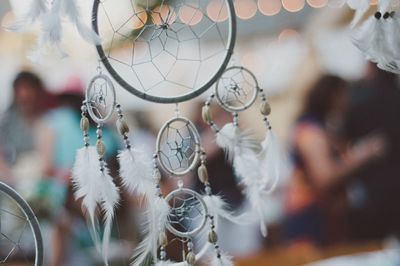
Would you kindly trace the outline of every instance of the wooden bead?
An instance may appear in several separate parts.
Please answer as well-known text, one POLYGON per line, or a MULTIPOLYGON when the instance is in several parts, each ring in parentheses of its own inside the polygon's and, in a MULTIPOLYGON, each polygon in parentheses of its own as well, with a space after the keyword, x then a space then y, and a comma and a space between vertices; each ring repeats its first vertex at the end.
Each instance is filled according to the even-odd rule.
POLYGON ((196 261, 196 258, 194 253, 193 252, 189 252, 186 256, 186 262, 190 265, 194 265, 196 261))
POLYGON ((116 123, 117 128, 119 132, 121 135, 125 135, 129 133, 130 130, 128 125, 124 119, 118 119, 116 123))
POLYGON ((167 246, 168 244, 168 238, 166 233, 165 232, 161 232, 159 236, 159 244, 162 246, 167 246))
POLYGON ((86 117, 82 117, 80 123, 80 127, 82 131, 88 131, 89 129, 89 119, 86 117))
POLYGON ((218 237, 217 233, 213 230, 209 233, 208 237, 208 241, 213 244, 214 244, 218 241, 218 237))
POLYGON ((204 122, 210 125, 212 122, 211 114, 210 111, 209 106, 203 106, 202 111, 202 118, 204 122))
POLYGON ((209 178, 208 173, 208 171, 205 165, 203 163, 198 169, 198 176, 200 181, 204 184, 208 183, 209 178))
POLYGON ((262 107, 261 105, 261 110, 260 110, 263 115, 266 116, 270 115, 271 111, 271 107, 269 103, 267 102, 263 102, 262 107))
POLYGON ((106 148, 104 144, 101 140, 98 140, 96 143, 96 149, 99 156, 102 157, 104 156, 106 152, 106 148))

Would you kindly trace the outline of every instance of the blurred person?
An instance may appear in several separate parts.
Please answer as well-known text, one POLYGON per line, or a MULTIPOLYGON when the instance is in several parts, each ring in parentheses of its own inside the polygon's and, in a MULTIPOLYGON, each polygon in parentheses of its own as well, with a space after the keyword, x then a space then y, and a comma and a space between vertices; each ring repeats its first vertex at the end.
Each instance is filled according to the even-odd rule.
MULTIPOLYGON (((36 146, 35 139, 35 129, 39 120, 47 109, 48 105, 49 94, 46 91, 43 83, 39 76, 32 72, 25 71, 18 73, 13 82, 13 99, 11 105, 1 117, 0 122, 0 175, 7 177, 11 182, 12 169, 19 170, 17 173, 22 171, 22 175, 29 171, 25 166, 35 167, 36 163, 28 163, 33 160, 35 160, 35 156, 31 153, 35 151, 36 146)), ((24 179, 20 175, 18 178, 24 179)), ((15 184, 17 180, 12 180, 15 184)), ((29 169, 32 171, 35 169, 29 169)))
POLYGON ((292 157, 294 165, 293 173, 288 187, 286 203, 287 215, 284 225, 285 238, 293 246, 305 246, 313 247, 330 244, 345 236, 344 219, 345 199, 343 186, 351 173, 373 159, 382 152, 383 140, 379 137, 374 136, 366 138, 361 142, 351 147, 344 148, 342 144, 341 132, 343 125, 343 118, 348 106, 348 86, 346 82, 338 77, 326 75, 321 77, 310 90, 306 96, 303 109, 294 127, 292 143, 292 157))
POLYGON ((356 143, 368 136, 377 132, 385 136, 387 142, 385 156, 379 160, 367 164, 353 174, 353 178, 348 190, 350 206, 349 218, 350 224, 350 238, 357 241, 364 240, 381 240, 386 237, 393 236, 400 238, 400 209, 397 204, 400 200, 400 125, 399 121, 400 113, 400 88, 397 75, 378 69, 373 63, 369 63, 365 76, 361 81, 354 85, 349 111, 346 116, 345 131, 346 136, 351 142, 356 143))
MULTIPOLYGON (((50 265, 91 265, 93 259, 90 253, 93 246, 83 215, 79 210, 78 204, 73 197, 71 181, 71 172, 75 159, 76 151, 83 146, 83 134, 80 128, 81 106, 84 99, 83 92, 83 86, 78 78, 73 77, 68 80, 66 85, 58 95, 56 95, 58 106, 45 115, 40 123, 40 132, 38 132, 39 154, 43 161, 42 174, 42 179, 38 186, 40 200, 49 202, 48 206, 49 220, 52 225, 52 244, 50 248, 50 265)), ((103 130, 103 139, 107 146, 107 159, 115 158, 119 144, 115 134, 106 127, 103 130)), ((92 143, 96 138, 96 128, 93 124, 89 133, 92 143)), ((111 172, 116 173, 116 163, 108 161, 111 172)))

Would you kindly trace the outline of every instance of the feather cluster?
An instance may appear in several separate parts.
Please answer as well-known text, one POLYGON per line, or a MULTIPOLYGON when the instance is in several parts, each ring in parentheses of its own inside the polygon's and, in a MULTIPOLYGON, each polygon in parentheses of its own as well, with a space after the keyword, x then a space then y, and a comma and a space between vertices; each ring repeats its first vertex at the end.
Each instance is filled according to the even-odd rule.
POLYGON ((223 149, 227 155, 229 161, 233 161, 235 155, 246 149, 250 149, 257 150, 258 148, 257 141, 247 132, 243 132, 237 127, 232 123, 228 123, 217 133, 216 140, 217 145, 223 149))
POLYGON ((377 64, 378 68, 398 74, 400 74, 400 17, 397 11, 398 11, 399 5, 398 0, 378 0, 377 12, 354 29, 352 35, 352 40, 354 44, 367 58, 369 60, 377 64))
POLYGON ((112 226, 112 222, 114 217, 114 209, 120 199, 119 190, 113 182, 112 178, 109 174, 107 167, 105 165, 105 171, 101 173, 99 165, 98 156, 95 147, 85 147, 78 150, 77 153, 75 163, 72 172, 72 178, 76 199, 82 199, 82 206, 85 211, 90 223, 90 230, 96 246, 102 253, 105 264, 107 265, 109 244, 112 226), (98 226, 99 224, 96 212, 97 208, 103 212, 104 218, 104 233, 102 241, 100 241, 98 226), (102 242, 101 248, 100 246, 100 242, 102 242))
POLYGON ((82 38, 92 44, 100 44, 102 39, 90 28, 83 23, 76 0, 54 0, 50 3, 46 0, 32 0, 31 4, 28 9, 27 13, 19 20, 15 24, 8 28, 8 30, 17 32, 25 30, 28 27, 35 22, 40 20, 41 24, 41 31, 38 40, 37 48, 30 56, 30 60, 37 61, 46 51, 46 49, 54 49, 63 57, 68 55, 62 50, 60 45, 62 38, 62 18, 66 16, 76 28, 82 38))
POLYGON ((273 192, 279 181, 279 179, 282 174, 281 170, 283 165, 278 143, 271 130, 269 130, 264 141, 262 143, 262 147, 261 152, 258 153, 250 149, 244 149, 234 158, 234 167, 236 174, 240 177, 246 193, 245 193, 256 214, 260 223, 260 228, 261 232, 264 237, 267 235, 267 231, 265 223, 265 213, 264 209, 266 197, 269 193, 273 192))
POLYGON ((165 230, 168 219, 168 215, 170 211, 170 207, 163 197, 157 197, 153 200, 148 200, 148 207, 145 216, 146 218, 144 226, 145 237, 139 244, 136 248, 134 253, 132 257, 132 261, 131 266, 135 266, 150 265, 145 263, 150 260, 157 261, 157 257, 159 234, 165 230))
POLYGON ((351 23, 351 28, 352 28, 358 24, 368 10, 370 6, 370 0, 330 0, 329 5, 329 6, 334 7, 341 7, 347 4, 348 7, 355 11, 354 17, 351 23))
POLYGON ((143 151, 136 149, 131 148, 120 151, 118 157, 120 168, 120 175, 122 179, 122 185, 131 193, 137 193, 144 196, 150 197, 154 192, 154 185, 152 174, 152 161, 143 151))

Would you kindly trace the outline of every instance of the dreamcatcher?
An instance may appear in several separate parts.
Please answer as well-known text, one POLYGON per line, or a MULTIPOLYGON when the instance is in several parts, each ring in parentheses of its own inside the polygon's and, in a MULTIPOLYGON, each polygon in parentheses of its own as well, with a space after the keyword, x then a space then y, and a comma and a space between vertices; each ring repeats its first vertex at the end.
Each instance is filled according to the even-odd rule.
POLYGON ((0 265, 9 265, 14 263, 18 264, 39 266, 43 266, 43 242, 39 225, 36 217, 32 210, 25 200, 15 191, 4 183, 0 182, 0 265))
POLYGON ((216 83, 215 92, 208 98, 202 111, 203 120, 212 128, 216 135, 216 141, 218 145, 226 151, 228 158, 232 162, 237 175, 241 177, 241 181, 244 186, 246 196, 258 215, 262 234, 266 236, 267 232, 264 221, 265 213, 264 209, 265 197, 273 191, 278 182, 282 163, 279 157, 279 149, 270 124, 268 119, 271 109, 264 92, 259 86, 254 74, 246 68, 234 66, 227 69, 216 83), (265 124, 267 131, 266 137, 261 144, 252 137, 250 133, 239 128, 239 113, 253 106, 258 96, 261 98, 262 103, 260 111, 263 123, 265 124), (232 113, 233 118, 233 122, 227 124, 220 128, 213 121, 210 107, 212 102, 216 98, 220 106, 228 112, 232 113))
MULTIPOLYGON (((94 241, 107 264, 107 250, 113 215, 113 210, 119 199, 118 190, 108 173, 107 165, 104 160, 105 146, 102 140, 102 127, 116 109, 118 117, 117 127, 125 142, 125 149, 118 154, 123 188, 146 197, 146 212, 145 237, 134 252, 132 265, 141 265, 150 261, 158 265, 193 265, 195 261, 207 255, 211 243, 215 247, 216 256, 210 261, 210 265, 232 265, 230 258, 221 252, 217 244, 217 216, 222 216, 232 219, 236 218, 226 210, 226 204, 217 196, 212 195, 205 163, 205 155, 201 148, 199 135, 194 125, 187 119, 178 115, 167 122, 160 131, 157 141, 157 149, 152 161, 143 152, 131 146, 128 137, 129 128, 124 119, 120 105, 116 104, 114 87, 111 81, 99 71, 90 83, 86 93, 86 100, 82 108, 82 117, 81 126, 84 136, 84 147, 78 151, 73 176, 77 198, 82 198, 82 205, 86 209, 94 241), (182 178, 199 166, 198 173, 206 188, 204 196, 188 188, 184 188, 182 178), (164 197, 160 190, 161 175, 159 167, 171 176, 179 177, 176 189, 164 197), (169 243, 178 241, 182 244, 182 262, 176 264, 167 260, 166 247, 169 243), (90 146, 88 137, 89 117, 97 124, 97 140, 95 148, 90 146), (207 225, 209 229, 208 243, 203 243, 195 252, 193 240, 195 236, 206 232, 207 225), (99 236, 98 217, 95 212, 99 209, 104 213, 104 235, 101 241, 99 236), (173 239, 168 239, 167 231, 174 235, 173 239)), ((146 100, 162 103, 178 103, 196 97, 207 89, 219 78, 229 61, 234 47, 236 27, 233 4, 230 0, 212 0, 213 10, 218 10, 211 19, 206 9, 212 1, 118 1, 103 1, 95 0, 93 8, 93 29, 104 41, 96 46, 101 61, 116 82, 133 94, 146 100), (211 37, 217 40, 211 49, 205 45, 211 37)))

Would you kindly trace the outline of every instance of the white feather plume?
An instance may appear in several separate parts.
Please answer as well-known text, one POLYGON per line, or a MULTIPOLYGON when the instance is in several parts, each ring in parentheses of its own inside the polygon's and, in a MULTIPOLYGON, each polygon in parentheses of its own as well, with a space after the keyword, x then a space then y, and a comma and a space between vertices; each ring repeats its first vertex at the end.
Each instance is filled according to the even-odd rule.
POLYGON ((214 216, 215 222, 216 227, 218 228, 218 218, 222 217, 223 218, 230 221, 230 222, 241 225, 251 223, 252 221, 251 217, 248 216, 247 213, 236 215, 231 212, 228 205, 220 196, 216 195, 210 195, 212 196, 204 195, 203 199, 207 207, 208 213, 209 215, 214 216))
POLYGON ((119 152, 118 158, 120 166, 120 175, 122 179, 122 185, 127 188, 129 192, 133 193, 135 192, 141 195, 148 196, 153 193, 154 195, 154 184, 152 174, 152 161, 146 155, 143 151, 136 149, 126 149, 119 152))
POLYGON ((72 179, 75 191, 75 197, 78 199, 82 199, 82 205, 85 210, 89 220, 92 236, 97 248, 100 248, 100 238, 98 235, 98 219, 96 213, 97 207, 103 212, 104 218, 104 233, 101 250, 105 264, 107 265, 109 244, 110 237, 115 206, 118 204, 119 198, 119 190, 113 182, 112 178, 109 174, 108 169, 105 165, 104 173, 100 172, 98 157, 95 147, 84 147, 77 151, 76 159, 72 173, 72 179))
POLYGON ((375 17, 375 15, 370 16, 366 21, 359 26, 355 28, 352 34, 352 40, 355 46, 365 55, 367 59, 377 64, 378 68, 398 74, 400 73, 400 50, 399 46, 400 40, 399 34, 400 18, 396 13, 392 13, 395 7, 394 4, 395 1, 389 0, 380 0, 378 3, 378 11, 382 14, 379 19, 375 17), (386 12, 392 14, 386 18, 383 17, 386 12))
POLYGON ((221 254, 220 258, 216 257, 218 256, 212 256, 214 257, 210 260, 208 265, 211 266, 234 266, 234 261, 233 263, 232 257, 225 254, 221 254))
POLYGON ((81 18, 80 11, 77 4, 76 0, 63 0, 63 2, 62 11, 71 22, 71 23, 75 25, 81 37, 86 41, 92 44, 96 45, 101 43, 101 40, 99 36, 90 28, 84 24, 81 18))
POLYGON ((46 6, 47 1, 45 0, 32 0, 30 4, 27 12, 21 19, 17 20, 14 24, 9 27, 6 28, 7 30, 17 32, 25 30, 26 28, 32 24, 48 11, 47 4, 46 6))
POLYGON ((217 145, 223 149, 226 153, 229 160, 232 161, 236 153, 240 153, 244 149, 252 149, 256 150, 258 147, 257 143, 248 132, 242 132, 239 128, 235 126, 231 123, 227 123, 217 134, 216 141, 217 145))
POLYGON ((151 258, 153 258, 153 261, 157 261, 157 257, 159 233, 165 230, 168 216, 170 209, 169 205, 163 197, 158 197, 154 200, 148 200, 148 208, 146 212, 145 231, 145 237, 139 244, 136 248, 132 257, 133 261, 130 265, 133 266, 138 266, 147 265, 146 262, 151 258))

